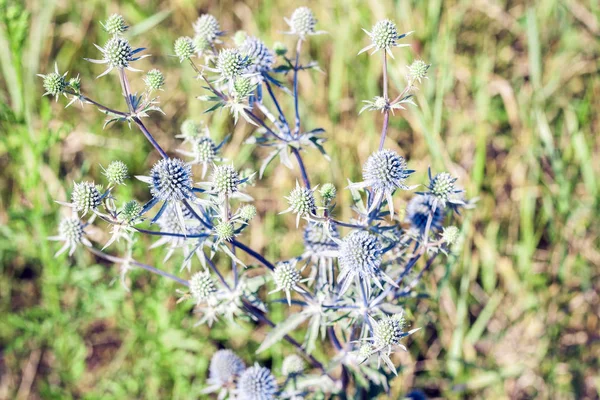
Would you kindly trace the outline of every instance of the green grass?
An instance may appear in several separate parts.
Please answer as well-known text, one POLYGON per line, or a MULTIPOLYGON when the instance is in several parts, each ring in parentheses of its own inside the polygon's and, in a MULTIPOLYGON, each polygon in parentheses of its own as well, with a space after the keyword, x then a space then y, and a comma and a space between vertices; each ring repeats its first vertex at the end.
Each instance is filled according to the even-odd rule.
MULTIPOLYGON (((599 235, 600 80, 598 76, 600 45, 600 8, 597 2, 545 0, 504 4, 488 1, 350 1, 308 2, 329 34, 310 39, 309 50, 325 71, 301 76, 302 112, 308 127, 325 127, 330 141, 325 145, 333 160, 328 166, 318 154, 307 154, 312 181, 345 186, 346 178, 358 180, 361 164, 377 145, 381 117, 370 112, 357 116, 362 101, 379 94, 380 58, 355 55, 368 41, 361 29, 382 18, 394 19, 403 31, 413 30, 411 50, 396 51, 391 67, 392 94, 402 85, 406 64, 419 57, 433 64, 430 78, 416 95, 419 107, 397 114, 392 120, 387 145, 406 155, 418 173, 415 180, 425 182, 427 166, 457 175, 471 197, 480 197, 477 208, 464 216, 465 241, 460 253, 437 265, 423 282, 429 297, 407 301, 414 325, 426 328, 410 342, 409 353, 397 357, 403 368, 392 389, 392 399, 416 387, 434 398, 597 398, 600 388, 599 235)), ((166 116, 154 115, 147 124, 163 147, 174 150, 178 126, 187 117, 202 118, 203 104, 194 98, 203 92, 189 68, 181 68, 175 58, 168 57, 174 38, 191 33, 191 23, 202 10, 214 13, 230 33, 241 28, 268 40, 292 43, 280 34, 293 7, 284 1, 222 1, 219 8, 209 8, 207 1, 108 2, 46 1, 43 6, 23 10, 20 0, 0 0, 0 311, 0 398, 198 398, 210 355, 230 337, 235 337, 231 344, 249 363, 268 329, 242 325, 234 334, 223 323, 213 330, 194 326, 195 318, 186 307, 176 306, 175 285, 138 270, 130 274, 131 293, 118 285, 119 271, 114 265, 100 264, 81 250, 71 262, 66 257, 52 258, 57 245, 44 239, 54 233, 61 209, 53 200, 65 198, 69 182, 83 178, 100 180, 100 165, 115 159, 125 159, 134 174, 143 174, 157 157, 137 130, 118 125, 102 130, 103 117, 90 106, 82 110, 42 98, 41 80, 34 75, 52 70, 55 60, 61 70, 81 75, 84 90, 112 107, 123 106, 115 76, 94 80, 102 69, 81 59, 98 55, 92 44, 106 40, 98 22, 117 10, 132 24, 132 41, 154 56, 139 65, 148 70, 153 65, 167 72, 167 90, 160 96, 166 116)), ((302 249, 292 217, 275 215, 284 205, 282 196, 291 188, 295 171, 272 167, 253 190, 261 218, 243 239, 273 258, 297 255, 302 249)), ((226 155, 240 165, 257 166, 262 153, 241 144, 251 129, 242 123, 234 129, 226 114, 216 114, 210 122, 215 135, 234 134, 226 155)), ((279 368, 286 345, 260 355, 262 363, 279 368)), ((161 251, 135 254, 138 259, 152 263, 162 259, 161 251)), ((123 196, 148 197, 143 185, 136 185, 123 196)), ((349 195, 343 194, 339 202, 348 217, 349 195)), ((141 86, 141 75, 131 74, 133 85, 141 86)), ((331 350, 324 346, 318 355, 322 358, 331 350)), ((276 311, 276 318, 284 318, 283 309, 276 311)))

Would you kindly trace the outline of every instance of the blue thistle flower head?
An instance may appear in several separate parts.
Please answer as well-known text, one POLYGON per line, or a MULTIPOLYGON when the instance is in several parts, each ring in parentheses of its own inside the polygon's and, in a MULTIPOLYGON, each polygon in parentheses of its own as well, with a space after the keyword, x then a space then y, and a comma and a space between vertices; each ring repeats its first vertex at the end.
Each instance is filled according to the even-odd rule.
POLYGON ((257 363, 252 367, 248 368, 241 376, 238 382, 237 389, 237 399, 242 400, 274 400, 277 398, 278 386, 275 378, 269 369, 262 367, 257 363))
POLYGON ((343 239, 339 248, 339 259, 342 270, 353 275, 358 275, 365 278, 377 276, 382 260, 382 248, 379 240, 376 236, 364 231, 352 231, 352 232, 343 239))
POLYGON ((263 73, 271 71, 273 65, 275 61, 275 57, 273 51, 266 46, 265 43, 256 37, 248 36, 245 39, 240 48, 241 53, 248 58, 249 62, 247 69, 248 73, 263 73))
POLYGON ((229 81, 234 79, 243 74, 248 64, 248 58, 242 55, 238 49, 228 48, 220 50, 216 63, 216 70, 221 74, 221 79, 229 81))
POLYGON ((161 201, 181 201, 192 197, 192 183, 191 166, 186 164, 182 160, 175 158, 166 158, 157 162, 152 169, 150 174, 151 182, 150 186, 153 197, 161 201))
POLYGON ((241 358, 240 358, 231 350, 226 349, 224 350, 219 350, 212 356, 209 368, 209 382, 220 386, 224 386, 233 381, 233 379, 241 375, 245 369, 245 365, 241 358))
POLYGON ((303 236, 305 249, 309 252, 313 254, 329 251, 335 251, 338 247, 338 245, 334 239, 339 239, 340 235, 335 225, 328 225, 329 227, 323 224, 314 223, 310 223, 305 226, 303 236))
POLYGON ((411 227, 417 230, 422 234, 423 234, 426 228, 427 221, 430 213, 432 214, 432 220, 430 225, 430 229, 436 231, 441 229, 444 217, 444 209, 441 207, 436 207, 434 212, 434 198, 426 194, 424 195, 417 195, 410 200, 407 206, 406 211, 405 220, 410 223, 411 227))
POLYGON ((97 186, 91 182, 82 182, 80 183, 75 183, 73 191, 71 195, 71 203, 74 209, 84 215, 91 211, 95 211, 101 204, 102 196, 97 186))
POLYGON ((307 35, 313 35, 322 33, 320 32, 316 32, 315 29, 317 21, 311 9, 307 7, 298 7, 292 14, 290 19, 285 18, 285 20, 289 26, 290 30, 289 34, 298 35, 301 39, 305 39, 307 35))
POLYGON ((385 149, 373 153, 367 160, 363 167, 363 176, 364 182, 376 192, 392 193, 397 189, 409 189, 404 183, 413 171, 407 169, 407 165, 405 159, 392 150, 385 149))

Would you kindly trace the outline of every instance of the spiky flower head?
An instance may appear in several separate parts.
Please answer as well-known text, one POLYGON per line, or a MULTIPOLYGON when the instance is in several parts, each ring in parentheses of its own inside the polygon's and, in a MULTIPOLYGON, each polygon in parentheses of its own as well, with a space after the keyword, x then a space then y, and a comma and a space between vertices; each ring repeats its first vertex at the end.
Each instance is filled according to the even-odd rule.
POLYGON ((104 48, 104 56, 110 67, 115 68, 124 68, 128 67, 130 62, 133 61, 134 56, 133 51, 129 43, 126 39, 119 37, 112 37, 106 44, 104 48))
POLYGON ((372 44, 362 49, 358 54, 374 48, 373 54, 379 50, 383 50, 391 55, 390 49, 393 47, 404 47, 410 45, 404 44, 399 44, 398 40, 410 34, 411 32, 404 34, 399 34, 395 23, 386 19, 377 22, 372 28, 371 32, 364 30, 371 39, 372 44))
POLYGON ((365 183, 377 192, 391 193, 399 188, 404 189, 409 189, 404 183, 413 171, 407 170, 407 165, 405 159, 392 150, 384 149, 372 154, 367 160, 363 167, 363 178, 365 183))
POLYGON ((256 206, 252 205, 245 205, 239 209, 239 216, 242 220, 247 222, 254 218, 257 214, 256 206))
POLYGON ((136 200, 132 200, 125 203, 122 208, 120 212, 120 216, 122 220, 127 221, 133 221, 137 220, 140 216, 140 215, 143 210, 143 208, 136 200))
POLYGON ((190 279, 189 284, 190 292, 194 299, 198 302, 203 301, 209 298, 216 290, 214 282, 208 271, 202 271, 194 274, 190 279))
POLYGON ((242 55, 238 49, 226 48, 221 50, 218 56, 216 64, 216 68, 221 75, 221 78, 225 80, 232 80, 241 75, 248 64, 247 58, 242 55))
POLYGON ((202 126, 193 120, 191 119, 186 119, 181 125, 180 129, 182 137, 187 140, 191 141, 199 137, 201 133, 202 126))
POLYGON ((316 208, 314 194, 312 190, 302 186, 299 186, 297 183, 295 188, 291 191, 288 197, 286 197, 290 206, 288 210, 294 213, 302 216, 314 214, 316 208))
POLYGON ((390 346, 396 346, 400 344, 400 340, 406 335, 403 334, 404 322, 404 317, 395 315, 386 317, 378 321, 374 328, 373 336, 374 340, 374 346, 379 349, 390 346))
POLYGON ((389 48, 394 46, 398 37, 398 31, 395 23, 387 19, 385 20, 380 20, 373 26, 371 36, 373 42, 378 50, 383 49, 389 48))
POLYGON ((365 231, 356 230, 347 235, 341 242, 339 250, 339 260, 344 275, 357 275, 364 278, 374 277, 378 274, 382 258, 382 248, 378 237, 365 231))
POLYGON ((285 357, 282 364, 282 372, 284 376, 292 376, 302 374, 306 366, 305 361, 299 356, 295 354, 292 354, 285 357))
POLYGON ((340 237, 339 233, 335 225, 327 225, 314 223, 310 223, 306 225, 303 235, 303 239, 306 250, 312 253, 317 253, 336 250, 338 246, 335 240, 340 237))
POLYGON ((409 72, 408 74, 408 78, 411 83, 416 81, 421 82, 421 80, 427 77, 427 73, 430 65, 421 60, 415 60, 408 68, 409 72))
POLYGON ((112 14, 105 22, 101 24, 106 32, 114 36, 122 34, 128 29, 124 19, 121 15, 117 14, 112 14))
POLYGON ((443 172, 436 175, 436 176, 431 179, 429 187, 431 195, 444 202, 448 200, 449 196, 455 192, 455 183, 457 179, 453 177, 449 173, 443 172))
POLYGON ((192 181, 191 166, 185 164, 182 160, 175 158, 165 158, 157 162, 153 167, 150 174, 151 182, 150 186, 153 197, 161 201, 180 201, 191 197, 192 181))
POLYGON ((234 238, 235 234, 235 230, 233 224, 228 221, 220 221, 214 226, 216 237, 217 235, 218 240, 223 241, 230 241, 234 238))
POLYGON ((198 162, 201 163, 209 163, 213 161, 216 157, 217 152, 216 145, 210 137, 206 136, 202 136, 193 142, 194 153, 198 162))
POLYGON ((238 383, 237 390, 238 394, 237 399, 242 400, 275 400, 278 390, 278 386, 275 378, 269 369, 262 367, 257 363, 252 367, 248 368, 241 376, 238 383))
POLYGON ((182 62, 190 58, 196 51, 194 45, 194 43, 190 37, 181 36, 177 39, 174 44, 174 49, 175 55, 179 58, 180 62, 182 62))
POLYGON ((164 76, 160 70, 156 69, 151 69, 147 74, 144 79, 146 86, 150 91, 155 90, 160 90, 164 86, 165 80, 164 76))
POLYGON ((233 85, 233 96, 239 101, 249 96, 255 87, 252 83, 251 79, 247 77, 243 76, 238 76, 240 77, 235 78, 233 85))
POLYGON ((127 165, 123 162, 119 160, 114 160, 116 161, 112 161, 104 171, 104 173, 110 185, 122 185, 128 177, 128 170, 127 165))
POLYGON ((76 217, 71 217, 62 219, 59 225, 58 232, 59 230, 59 236, 62 237, 65 242, 69 243, 70 246, 74 246, 82 242, 82 240, 84 233, 84 226, 80 219, 76 217))
POLYGON ((431 195, 417 195, 409 201, 407 206, 405 220, 410 223, 411 227, 417 230, 421 233, 424 233, 429 215, 432 214, 430 226, 430 229, 434 230, 438 230, 442 227, 442 223, 444 218, 444 211, 442 207, 433 208, 434 200, 431 195))
POLYGON ((209 14, 202 14, 196 21, 193 25, 194 30, 197 36, 203 38, 210 44, 214 43, 218 36, 222 35, 219 23, 215 17, 209 14))
POLYGON ((442 236, 442 241, 448 245, 451 245, 455 243, 458 239, 460 235, 460 231, 458 227, 454 226, 450 226, 448 227, 443 229, 442 236))
POLYGON ((275 61, 275 59, 273 51, 267 47, 263 41, 255 37, 248 36, 240 47, 241 53, 249 59, 248 71, 251 73, 261 73, 270 71, 275 61))
POLYGON ((102 200, 102 196, 97 186, 91 182, 82 182, 80 183, 75 183, 73 191, 71 195, 71 202, 75 210, 81 212, 85 215, 90 211, 95 211, 100 205, 102 200))
POLYGON ((235 168, 231 165, 224 164, 215 166, 212 176, 212 181, 214 189, 218 194, 223 195, 230 195, 238 191, 238 188, 240 184, 240 180, 239 175, 235 168))
POLYGON ((211 48, 211 43, 206 37, 198 35, 195 35, 193 39, 194 48, 196 52, 200 54, 207 50, 211 48))
POLYGON ((369 358, 373 353, 373 348, 371 344, 369 343, 364 343, 359 347, 358 354, 361 359, 365 360, 369 358))
POLYGON ((273 277, 276 284, 279 290, 290 291, 299 283, 302 278, 299 272, 296 268, 294 263, 285 261, 277 264, 273 273, 273 277))
POLYGON ((47 95, 54 96, 57 100, 59 95, 63 93, 67 86, 66 77, 67 73, 62 75, 58 72, 58 68, 55 62, 55 71, 50 73, 46 75, 39 74, 37 75, 43 79, 43 86, 46 91, 43 96, 47 95))
POLYGON ((393 111, 393 109, 390 105, 389 101, 384 97, 380 96, 376 96, 372 101, 367 100, 363 100, 363 103, 367 103, 360 110, 359 114, 367 110, 372 111, 378 111, 383 112, 390 109, 393 111))
POLYGON ((77 76, 69 79, 68 86, 73 89, 74 92, 75 90, 75 93, 80 93, 81 89, 81 80, 79 76, 77 76))
POLYGON ((335 199, 337 192, 335 185, 332 183, 326 183, 321 186, 321 187, 319 191, 321 196, 326 202, 330 202, 335 199))
POLYGON ((211 383, 223 386, 230 382, 232 382, 234 378, 241 375, 245 369, 245 364, 234 352, 228 349, 218 351, 212 356, 209 368, 209 379, 211 383))
POLYGON ((298 7, 293 13, 290 19, 285 19, 291 29, 290 33, 298 35, 303 39, 308 35, 316 34, 315 28, 317 21, 311 9, 307 7, 298 7))

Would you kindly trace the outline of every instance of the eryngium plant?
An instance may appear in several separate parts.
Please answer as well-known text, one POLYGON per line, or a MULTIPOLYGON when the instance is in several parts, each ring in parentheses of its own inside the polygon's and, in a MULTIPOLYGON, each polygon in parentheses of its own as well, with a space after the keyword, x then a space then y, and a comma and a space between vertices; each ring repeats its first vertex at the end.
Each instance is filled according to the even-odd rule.
POLYGON ((272 50, 258 38, 239 31, 235 36, 236 47, 225 47, 221 28, 215 17, 205 14, 173 44, 173 56, 193 69, 206 92, 197 98, 209 103, 207 113, 223 108, 232 114, 235 124, 244 119, 255 132, 247 142, 271 150, 257 174, 220 157, 226 140, 216 143, 204 121, 186 120, 174 137, 182 139, 181 146, 168 154, 155 140, 143 121, 152 112, 161 112, 156 94, 165 84, 164 74, 153 68, 143 78, 146 88, 134 93, 125 70, 136 71, 131 64, 144 57, 122 35, 128 27, 120 15, 112 15, 102 25, 110 37, 91 61, 108 65, 100 76, 115 73, 123 89, 126 110, 113 110, 87 96, 78 77, 69 79, 57 69, 42 76, 45 95, 70 98, 69 104, 92 105, 108 116, 106 124, 125 122, 138 128, 162 158, 137 180, 145 182, 149 200, 142 202, 117 196, 118 188, 131 182, 126 162, 116 160, 102 168, 106 186, 87 181, 73 183, 69 202, 58 202, 70 208, 71 215, 60 222, 53 240, 62 241, 56 256, 68 250, 70 256, 81 244, 97 256, 121 265, 121 281, 127 290, 128 272, 133 268, 141 268, 181 284, 180 301, 196 309, 199 324, 228 324, 247 321, 272 327, 256 351, 262 353, 281 340, 288 342, 290 353, 279 372, 242 358, 229 349, 214 353, 204 391, 225 398, 248 399, 361 397, 369 398, 389 388, 389 379, 397 372, 393 352, 406 349, 407 337, 420 330, 410 323, 405 307, 419 279, 438 256, 460 243, 461 230, 453 225, 461 209, 471 206, 452 175, 443 171, 429 175, 429 182, 414 182, 411 159, 384 147, 390 115, 414 102, 411 93, 425 80, 430 66, 419 59, 407 68, 406 86, 397 95, 389 95, 387 72, 388 58, 396 48, 408 46, 392 20, 378 21, 368 33, 369 44, 362 50, 382 57, 383 91, 360 110, 383 113, 383 123, 379 145, 364 163, 362 179, 340 192, 331 182, 313 186, 301 155, 317 149, 330 162, 323 146, 325 130, 303 124, 299 114, 298 74, 317 67, 316 61, 301 62, 303 42, 320 33, 312 10, 302 6, 287 19, 287 33, 296 39, 295 52, 292 56, 281 43, 272 50), (246 190, 257 183, 277 155, 283 165, 300 172, 292 192, 278 195, 289 207, 279 212, 293 214, 306 249, 292 259, 273 261, 244 243, 244 232, 258 212, 246 190), (132 259, 133 249, 148 242, 139 237, 158 238, 150 248, 167 247, 165 261, 178 252, 184 259, 171 273, 132 259), (270 319, 271 305, 264 300, 269 293, 281 297, 275 301, 291 308, 289 316, 277 324, 270 319), (336 196, 352 198, 354 216, 349 222, 336 219, 336 196), (96 221, 110 232, 100 251, 91 241, 86 228, 96 221), (412 195, 404 212, 394 212, 393 201, 398 194, 412 195), (318 347, 332 356, 318 360, 313 354, 318 347), (108 246, 124 251, 121 257, 103 252, 108 246), (296 331, 306 332, 302 344, 289 335, 296 331), (414 271, 422 258, 427 259, 417 275, 414 271), (280 101, 291 99, 291 111, 280 101), (411 192, 420 185, 428 190, 411 192), (240 258, 253 261, 247 266, 240 258))

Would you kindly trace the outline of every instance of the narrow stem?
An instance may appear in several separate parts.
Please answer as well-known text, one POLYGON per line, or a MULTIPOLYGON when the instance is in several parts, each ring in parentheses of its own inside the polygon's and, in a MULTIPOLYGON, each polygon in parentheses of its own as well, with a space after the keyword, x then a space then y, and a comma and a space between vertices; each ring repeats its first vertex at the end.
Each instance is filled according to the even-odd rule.
POLYGON ((124 112, 118 111, 105 106, 101 104, 82 94, 78 94, 69 90, 66 90, 65 92, 72 95, 77 97, 82 100, 86 102, 94 105, 100 109, 108 113, 110 113, 121 116, 126 118, 129 117, 129 114, 124 112))
POLYGON ((264 121, 257 116, 251 111, 250 110, 246 110, 246 112, 253 120, 257 122, 268 131, 271 135, 275 136, 278 140, 285 142, 287 142, 287 141, 278 135, 269 127, 264 123, 264 121))
POLYGON ((231 242, 234 246, 245 252, 254 258, 266 267, 271 270, 274 270, 275 268, 273 264, 267 260, 261 255, 252 249, 240 242, 234 239, 231 242))
POLYGON ((168 158, 167 154, 156 141, 152 135, 147 129, 143 123, 139 118, 134 116, 132 119, 134 122, 139 128, 145 136, 147 139, 160 154, 163 158, 168 158))
POLYGON ((210 267, 217 275, 224 286, 231 292, 231 288, 222 275, 216 266, 208 256, 204 253, 205 260, 206 260, 210 267))
POLYGON ((176 282, 185 286, 189 286, 189 282, 171 274, 146 264, 141 263, 134 260, 129 260, 113 256, 112 256, 94 248, 88 248, 90 252, 99 257, 111 262, 119 264, 124 264, 126 263, 131 264, 146 270, 153 273, 172 280, 176 282))
POLYGON ((167 236, 185 238, 200 238, 209 236, 206 233, 202 234, 184 234, 167 232, 157 231, 153 231, 139 228, 135 228, 137 232, 138 232, 149 235, 158 236, 167 236))
POLYGON ((306 188, 310 189, 311 187, 309 179, 301 156, 298 150, 298 149, 292 147, 292 151, 296 158, 301 172, 302 178, 306 187, 306 188))
POLYGON ((120 82, 123 92, 123 96, 125 97, 126 103, 131 114, 132 114, 136 113, 131 102, 129 87, 129 85, 123 68, 118 68, 119 78, 120 78, 120 82))
POLYGON ((289 131, 289 125, 282 110, 278 101, 272 89, 271 84, 267 81, 269 80, 265 80, 265 84, 272 100, 276 107, 279 113, 281 121, 287 126, 287 127, 289 131))
MULTIPOLYGON (((387 64, 387 53, 383 50, 383 96, 387 104, 388 98, 388 87, 387 64)), ((382 150, 384 146, 388 128, 389 122, 389 110, 387 107, 384 111, 384 119, 379 146, 379 150, 382 150)))
POLYGON ((296 53, 294 71, 294 95, 295 117, 295 126, 294 135, 296 136, 299 134, 300 130, 299 102, 298 99, 299 98, 298 91, 298 71, 299 57, 302 45, 302 39, 298 39, 296 49, 296 53))

